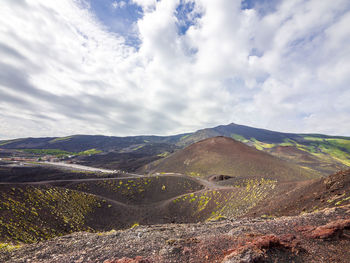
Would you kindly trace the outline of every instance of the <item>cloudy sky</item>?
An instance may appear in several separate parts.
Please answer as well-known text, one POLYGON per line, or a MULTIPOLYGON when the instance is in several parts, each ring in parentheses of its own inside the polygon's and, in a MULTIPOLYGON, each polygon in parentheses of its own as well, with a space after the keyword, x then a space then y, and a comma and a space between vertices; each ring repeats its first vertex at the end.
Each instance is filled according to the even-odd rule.
POLYGON ((350 0, 252 0, 246 1, 230 0, 24 0, 0 0, 0 139, 33 136, 62 136, 72 134, 136 135, 143 134, 169 135, 232 122, 280 131, 299 132, 313 132, 344 135, 350 135, 350 0))

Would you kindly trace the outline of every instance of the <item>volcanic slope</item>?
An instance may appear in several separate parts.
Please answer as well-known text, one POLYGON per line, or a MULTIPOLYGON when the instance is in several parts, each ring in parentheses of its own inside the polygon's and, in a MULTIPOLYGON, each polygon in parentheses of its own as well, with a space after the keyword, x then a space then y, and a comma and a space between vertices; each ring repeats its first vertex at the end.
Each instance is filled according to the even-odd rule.
POLYGON ((191 134, 186 135, 180 138, 177 145, 184 147, 201 140, 217 136, 223 136, 230 137, 236 140, 244 143, 255 148, 269 153, 277 157, 318 172, 320 172, 325 176, 343 169, 348 169, 350 166, 350 138, 342 136, 331 136, 320 134, 301 134, 285 133, 262 129, 232 123, 227 125, 221 125, 216 127, 199 130, 191 134))
POLYGON ((274 190, 269 192, 269 197, 261 200, 259 204, 249 211, 250 212, 244 216, 257 216, 266 215, 269 217, 276 217, 288 215, 297 215, 303 213, 319 211, 325 208, 350 204, 350 170, 340 171, 324 178, 294 183, 287 183, 278 185, 274 190))
POLYGON ((201 177, 208 177, 212 175, 225 175, 243 179, 254 178, 262 178, 281 181, 295 181, 316 178, 317 174, 301 167, 295 165, 279 159, 261 151, 255 149, 233 139, 220 136, 203 140, 174 153, 168 157, 145 166, 142 171, 152 173, 172 172, 201 177))
MULTIPOLYGON (((324 207, 310 213, 299 213, 295 216, 272 219, 268 216, 236 219, 234 218, 217 220, 198 224, 167 224, 147 226, 137 226, 126 230, 112 231, 101 233, 75 233, 43 242, 18 247, 8 244, 1 244, 4 249, 0 249, 0 262, 7 262, 131 262, 166 263, 189 262, 197 263, 210 262, 230 263, 235 262, 318 262, 322 263, 335 262, 349 263, 350 253, 350 226, 349 171, 345 171, 308 184, 302 189, 310 191, 306 197, 296 195, 291 202, 298 200, 314 202, 314 192, 321 194, 326 198, 342 193, 346 194, 338 199, 331 198, 324 203, 324 207)), ((260 208, 269 209, 264 204, 260 203, 260 208)), ((279 202, 280 207, 284 202, 279 202)))
POLYGON ((298 215, 302 212, 314 212, 315 210, 349 204, 350 200, 349 191, 349 170, 324 178, 314 180, 278 183, 274 180, 266 179, 243 179, 232 186, 220 186, 202 179, 179 175, 166 175, 138 177, 81 179, 46 181, 28 183, 0 183, 0 242, 11 243, 31 243, 78 231, 108 231, 112 229, 125 229, 135 225, 146 225, 176 223, 194 223, 208 221, 215 221, 219 219, 245 217, 250 215, 256 217, 272 217, 286 215, 298 215))
MULTIPOLYGON (((30 243, 77 231, 108 231, 106 230, 128 228, 135 224, 147 224, 170 223, 176 215, 176 211, 167 209, 167 201, 189 193, 200 191, 204 186, 194 178, 182 176, 156 176, 152 177, 133 177, 115 179, 111 178, 61 180, 20 183, 0 183, 0 242, 19 242, 30 243)), ((190 223, 199 219, 190 217, 190 223)))

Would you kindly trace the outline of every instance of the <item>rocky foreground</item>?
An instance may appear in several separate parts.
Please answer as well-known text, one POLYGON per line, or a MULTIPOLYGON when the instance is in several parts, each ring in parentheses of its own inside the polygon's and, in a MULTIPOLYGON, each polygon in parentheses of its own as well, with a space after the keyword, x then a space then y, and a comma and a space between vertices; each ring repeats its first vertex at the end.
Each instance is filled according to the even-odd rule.
POLYGON ((350 256, 350 205, 346 206, 328 209, 319 212, 290 217, 284 217, 276 219, 264 219, 260 218, 236 220, 224 220, 213 222, 193 224, 175 224, 144 226, 139 226, 123 231, 112 231, 104 233, 77 233, 57 238, 44 242, 23 246, 17 250, 0 252, 0 262, 94 262, 117 263, 186 262, 223 262, 228 263, 241 262, 349 262, 350 256))

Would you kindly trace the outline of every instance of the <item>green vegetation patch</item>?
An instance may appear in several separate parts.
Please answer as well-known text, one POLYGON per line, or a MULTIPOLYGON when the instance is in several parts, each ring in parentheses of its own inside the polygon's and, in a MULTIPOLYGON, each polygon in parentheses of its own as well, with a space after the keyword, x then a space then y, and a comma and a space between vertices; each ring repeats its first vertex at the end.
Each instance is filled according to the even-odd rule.
POLYGON ((132 229, 138 227, 139 225, 139 223, 135 222, 130 228, 132 229))
POLYGON ((9 243, 4 243, 0 242, 0 252, 3 251, 8 251, 8 252, 12 251, 21 247, 20 245, 16 245, 9 243))
POLYGON ((192 134, 188 134, 183 136, 179 139, 182 140, 183 140, 190 136, 192 134))
POLYGON ((350 166, 350 139, 326 138, 308 136, 304 136, 304 140, 313 142, 308 145, 303 145, 299 144, 297 148, 306 151, 322 159, 330 157, 339 162, 347 166, 350 166))
POLYGON ((231 136, 234 140, 242 142, 247 142, 250 140, 248 140, 244 137, 238 134, 231 134, 231 136))
POLYGON ((249 140, 242 136, 243 135, 235 134, 231 134, 231 136, 234 140, 242 142, 248 144, 252 144, 256 149, 261 150, 272 148, 276 146, 276 144, 262 142, 253 137, 249 139, 249 140))
POLYGON ((134 151, 135 151, 144 147, 146 145, 142 144, 144 145, 139 145, 132 149, 134 151))
POLYGON ((200 173, 196 172, 190 172, 189 175, 193 177, 201 177, 202 175, 200 173))
POLYGON ((63 156, 73 155, 74 153, 66 151, 65 151, 58 149, 22 149, 21 151, 34 154, 41 155, 51 155, 59 157, 65 157, 63 156))
MULTIPOLYGON (((129 180, 124 179, 114 180, 105 180, 97 182, 97 185, 103 189, 106 189, 107 191, 116 193, 118 195, 124 200, 134 201, 140 199, 138 198, 143 198, 145 193, 152 184, 154 179, 152 181, 152 179, 148 177, 149 178, 140 178, 129 180)), ((161 189, 161 186, 158 187, 161 189)))
POLYGON ((277 181, 262 178, 260 179, 248 179, 243 181, 235 187, 235 190, 210 190, 202 192, 188 194, 177 198, 172 201, 173 204, 181 208, 190 206, 193 211, 192 217, 199 218, 209 220, 218 220, 219 218, 226 217, 230 218, 239 216, 244 214, 257 205, 257 203, 266 198, 271 191, 275 188, 277 181))
POLYGON ((310 141, 315 141, 322 142, 326 139, 323 138, 310 136, 305 136, 304 139, 310 141))
POLYGON ((91 149, 79 152, 78 153, 74 152, 70 152, 58 149, 21 149, 20 151, 28 153, 30 153, 38 155, 50 155, 58 157, 63 157, 71 155, 81 155, 79 156, 88 155, 92 155, 97 154, 103 152, 99 150, 95 149, 91 149))
POLYGON ((261 150, 272 148, 276 146, 275 144, 267 143, 262 142, 254 138, 252 138, 250 139, 256 149, 261 150))
POLYGON ((289 139, 285 139, 283 140, 284 142, 279 144, 279 146, 295 146, 296 142, 293 140, 289 139))
POLYGON ((92 155, 102 153, 102 151, 100 150, 98 150, 94 148, 92 149, 86 150, 78 153, 75 155, 92 155))
POLYGON ((218 195, 219 199, 220 200, 224 199, 224 202, 216 202, 217 206, 212 212, 208 220, 214 219, 220 216, 231 217, 236 217, 244 214, 257 205, 261 200, 265 199, 268 195, 275 187, 277 182, 273 180, 261 178, 262 179, 249 179, 244 182, 245 186, 240 186, 238 192, 217 192, 214 194, 218 195))
POLYGON ((350 196, 347 197, 342 199, 336 202, 335 205, 340 205, 347 201, 350 201, 350 196))
POLYGON ((350 153, 350 138, 349 140, 343 139, 336 139, 330 138, 325 140, 327 141, 327 142, 332 145, 343 149, 349 153, 350 153))
POLYGON ((66 141, 70 140, 73 136, 68 136, 66 137, 59 137, 54 139, 50 141, 49 142, 49 143, 53 143, 62 141, 66 141))
POLYGON ((0 193, 0 237, 6 241, 31 243, 55 237, 56 236, 77 231, 91 231, 91 229, 85 225, 85 217, 97 207, 98 201, 95 196, 77 191, 56 187, 28 187, 22 188, 13 187, 8 191, 0 193))
POLYGON ((170 155, 170 153, 166 151, 167 152, 164 152, 160 154, 159 154, 156 156, 164 158, 170 155))

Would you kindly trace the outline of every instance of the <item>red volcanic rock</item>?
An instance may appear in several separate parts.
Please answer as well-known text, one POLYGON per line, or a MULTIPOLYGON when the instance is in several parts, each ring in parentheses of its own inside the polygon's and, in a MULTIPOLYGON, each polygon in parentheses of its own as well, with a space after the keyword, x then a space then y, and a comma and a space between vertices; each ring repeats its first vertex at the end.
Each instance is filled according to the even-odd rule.
POLYGON ((316 227, 308 225, 304 226, 299 226, 295 227, 295 231, 302 232, 308 232, 313 231, 316 227))
POLYGON ((305 226, 296 228, 296 230, 303 233, 305 237, 316 239, 320 239, 337 238, 341 237, 343 234, 343 230, 349 228, 350 228, 350 219, 340 219, 331 222, 325 225, 319 226, 320 227, 305 226))
POLYGON ((266 235, 261 237, 260 237, 256 239, 251 242, 251 245, 256 247, 260 249, 265 248, 269 248, 275 246, 280 245, 280 240, 274 235, 266 235))
POLYGON ((334 237, 338 237, 342 236, 343 232, 343 229, 348 228, 350 228, 350 219, 344 220, 346 219, 342 219, 334 221, 333 221, 323 226, 318 227, 314 230, 311 232, 310 237, 313 238, 317 238, 324 239, 334 237))
POLYGON ((105 263, 151 263, 153 262, 148 259, 146 259, 140 256, 138 256, 133 259, 124 257, 120 259, 107 260, 103 262, 105 263))
POLYGON ((271 234, 270 235, 266 235, 253 238, 252 240, 248 241, 244 244, 229 251, 229 255, 224 258, 223 263, 234 263, 238 262, 242 263, 257 262, 262 259, 264 255, 264 251, 273 248, 282 248, 289 249, 293 252, 299 243, 294 235, 289 234, 278 236, 271 234))

